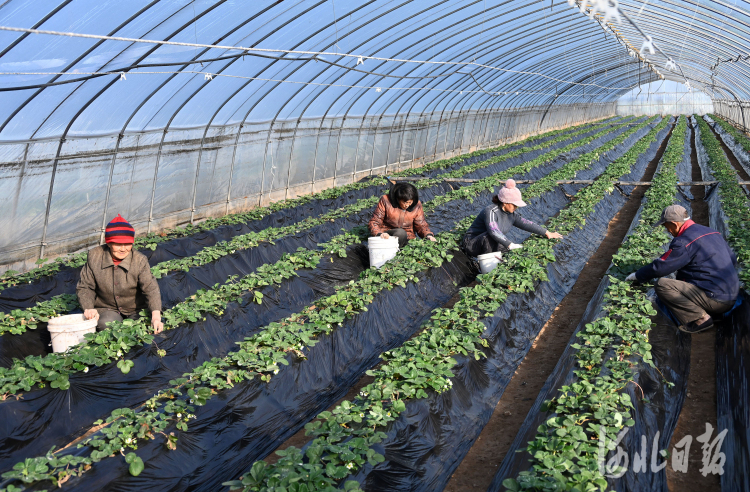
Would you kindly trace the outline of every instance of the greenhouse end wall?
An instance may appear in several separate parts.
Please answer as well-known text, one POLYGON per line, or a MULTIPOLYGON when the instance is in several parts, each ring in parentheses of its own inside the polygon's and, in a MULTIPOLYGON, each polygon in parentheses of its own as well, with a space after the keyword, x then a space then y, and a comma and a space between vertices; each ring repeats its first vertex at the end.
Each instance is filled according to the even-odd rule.
POLYGON ((701 97, 695 97, 696 93, 655 93, 648 96, 649 97, 629 98, 622 99, 617 103, 616 114, 619 116, 639 116, 666 115, 677 115, 708 114, 714 112, 714 106, 711 101, 707 96, 701 97))
POLYGON ((240 211, 354 182, 372 174, 386 174, 465 153, 513 142, 532 135, 615 115, 616 102, 470 111, 327 118, 323 119, 255 122, 219 127, 184 129, 91 137, 1 143, 0 148, 0 196, 3 201, 0 242, 0 270, 27 270, 41 257, 53 257, 93 247, 102 241, 104 225, 119 212, 142 234, 240 211))

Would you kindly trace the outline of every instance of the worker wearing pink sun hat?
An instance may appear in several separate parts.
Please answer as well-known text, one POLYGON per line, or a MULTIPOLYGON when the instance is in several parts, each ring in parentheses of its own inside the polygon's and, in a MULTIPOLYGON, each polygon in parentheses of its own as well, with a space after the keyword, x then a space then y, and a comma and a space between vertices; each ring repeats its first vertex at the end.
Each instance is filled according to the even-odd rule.
POLYGON ((514 243, 505 236, 514 227, 551 239, 561 239, 562 235, 547 230, 543 227, 520 216, 516 211, 519 207, 525 207, 520 190, 513 179, 508 179, 505 184, 492 199, 492 203, 482 210, 465 234, 461 248, 470 256, 476 256, 496 252, 505 252, 516 249, 522 246, 514 243))

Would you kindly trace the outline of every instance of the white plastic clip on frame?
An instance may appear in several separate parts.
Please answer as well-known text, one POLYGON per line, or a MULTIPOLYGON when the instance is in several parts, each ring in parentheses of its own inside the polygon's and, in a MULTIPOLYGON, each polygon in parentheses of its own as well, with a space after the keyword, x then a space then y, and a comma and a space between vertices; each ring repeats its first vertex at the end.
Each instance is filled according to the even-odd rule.
POLYGON ((641 48, 639 52, 643 57, 645 52, 643 51, 648 50, 651 55, 655 54, 655 49, 654 49, 652 36, 648 35, 646 40, 644 40, 644 41, 641 48))

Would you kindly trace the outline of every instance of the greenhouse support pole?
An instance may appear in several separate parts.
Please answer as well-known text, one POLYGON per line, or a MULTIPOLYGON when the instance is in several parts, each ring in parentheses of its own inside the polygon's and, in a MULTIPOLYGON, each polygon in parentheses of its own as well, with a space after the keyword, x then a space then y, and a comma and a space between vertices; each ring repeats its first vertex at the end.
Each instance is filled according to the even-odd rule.
POLYGON ((339 129, 338 136, 336 140, 336 151, 334 161, 334 166, 333 185, 334 187, 338 185, 337 179, 338 175, 338 159, 340 144, 340 138, 343 131, 344 126, 346 119, 345 115, 342 119, 340 128, 339 129))
POLYGON ((201 140, 198 157, 196 165, 196 170, 194 180, 193 191, 192 195, 191 208, 190 224, 193 225, 194 219, 195 210, 195 206, 197 191, 197 186, 198 182, 202 156, 204 144, 205 144, 205 138, 209 128, 208 124, 205 129, 201 140))
POLYGON ((417 119, 416 128, 414 132, 414 141, 412 147, 413 147, 410 168, 415 168, 415 162, 416 151, 418 144, 418 138, 420 130, 420 121, 423 116, 423 112, 417 119))
POLYGON ((438 121, 438 125, 436 131, 436 138, 435 145, 433 151, 433 159, 435 159, 437 154, 438 145, 439 139, 439 135, 443 120, 444 110, 441 110, 440 116, 438 121))
POLYGON ((265 177, 266 161, 268 155, 268 151, 269 143, 271 139, 271 134, 273 127, 273 122, 270 122, 266 144, 264 148, 263 163, 261 173, 261 186, 258 199, 258 207, 262 207, 262 199, 264 191, 265 177))
POLYGON ((124 136, 124 134, 120 133, 116 144, 112 158, 105 197, 100 239, 99 244, 101 245, 105 243, 105 230, 107 223, 107 219, 111 187, 113 175, 117 154, 119 149, 120 143, 124 136))
POLYGON ((316 135, 315 150, 314 157, 313 166, 312 181, 311 188, 315 193, 316 172, 317 168, 318 156, 318 151, 320 147, 320 141, 323 131, 323 127, 325 118, 321 118, 321 124, 320 124, 316 135))
POLYGON ((389 134, 385 163, 386 161, 384 172, 386 175, 388 172, 389 158, 392 139, 393 136, 395 123, 398 116, 397 112, 393 117, 392 122, 389 127, 388 136, 389 134))
POLYGON ((378 118, 377 123, 374 130, 373 137, 373 147, 370 158, 370 166, 369 164, 370 171, 369 175, 372 176, 374 169, 374 157, 376 146, 376 142, 378 134, 378 129, 380 128, 380 124, 382 120, 382 113, 378 118))
POLYGON ((239 125, 232 156, 232 162, 230 166, 230 171, 228 181, 228 185, 226 203, 225 214, 229 214, 229 205, 231 200, 231 196, 233 173, 235 165, 237 149, 241 133, 244 126, 244 122, 239 125))
POLYGON ((46 239, 49 220, 49 216, 51 208, 51 203, 58 162, 62 147, 66 140, 64 136, 60 138, 60 139, 52 169, 49 189, 46 206, 44 222, 42 235, 40 249, 40 254, 39 259, 43 259, 46 245, 46 239))
POLYGON ((155 189, 157 181, 158 175, 158 171, 162 153, 163 145, 168 129, 164 128, 158 151, 155 165, 154 176, 152 185, 151 198, 148 221, 147 233, 151 233, 152 229, 153 215, 153 210, 155 195, 155 189))

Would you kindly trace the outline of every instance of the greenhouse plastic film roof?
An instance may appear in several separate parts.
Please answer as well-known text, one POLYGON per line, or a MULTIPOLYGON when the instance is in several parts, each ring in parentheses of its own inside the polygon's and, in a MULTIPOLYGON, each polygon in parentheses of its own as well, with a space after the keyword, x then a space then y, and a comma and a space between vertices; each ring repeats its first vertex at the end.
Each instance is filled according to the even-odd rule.
POLYGON ((0 251, 9 252, 46 243, 79 238, 63 248, 82 247, 96 238, 108 216, 121 212, 151 231, 157 217, 171 217, 163 226, 193 220, 199 215, 214 215, 323 188, 393 164, 438 158, 550 128, 614 114, 614 101, 634 87, 663 78, 684 83, 728 104, 748 100, 748 3, 711 1, 592 2, 530 1, 350 2, 320 1, 196 1, 8 0, 0 5, 0 173, 6 235, 0 242, 0 251))

